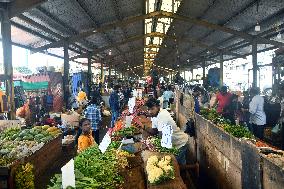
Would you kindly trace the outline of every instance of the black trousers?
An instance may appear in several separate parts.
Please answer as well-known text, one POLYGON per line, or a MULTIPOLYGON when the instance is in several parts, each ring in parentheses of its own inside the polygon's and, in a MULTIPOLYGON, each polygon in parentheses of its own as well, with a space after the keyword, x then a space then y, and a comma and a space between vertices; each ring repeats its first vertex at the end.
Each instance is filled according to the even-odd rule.
POLYGON ((95 131, 92 131, 92 135, 94 138, 95 142, 99 145, 100 141, 99 134, 99 129, 95 131))
POLYGON ((253 134, 258 138, 261 140, 265 139, 264 138, 264 131, 265 125, 260 125, 252 124, 253 134))

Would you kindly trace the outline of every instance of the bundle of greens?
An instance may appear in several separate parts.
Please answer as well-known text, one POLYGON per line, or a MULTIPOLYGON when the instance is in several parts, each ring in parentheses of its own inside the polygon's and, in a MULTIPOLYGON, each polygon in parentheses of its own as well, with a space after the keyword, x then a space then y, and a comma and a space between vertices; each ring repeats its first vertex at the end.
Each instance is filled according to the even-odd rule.
POLYGON ((147 147, 150 151, 154 151, 162 153, 169 153, 174 155, 178 155, 179 153, 179 149, 178 149, 174 147, 170 148, 166 148, 161 146, 161 138, 155 137, 149 137, 144 141, 142 141, 147 147))
POLYGON ((216 110, 212 109, 202 109, 200 112, 201 115, 205 118, 211 121, 217 125, 218 126, 222 128, 227 132, 238 138, 253 138, 253 134, 245 127, 240 125, 234 125, 230 123, 231 122, 227 120, 217 113, 216 110))
POLYGON ((124 128, 118 131, 114 132, 113 131, 113 136, 122 137, 127 137, 135 135, 136 131, 137 133, 137 128, 132 126, 133 127, 124 128))
POLYGON ((223 126, 224 130, 229 133, 238 138, 253 138, 253 134, 246 128, 242 126, 238 125, 230 125, 228 124, 223 126))
MULTIPOLYGON (((76 189, 84 189, 88 188, 97 189, 114 189, 118 187, 123 182, 123 178, 119 174, 120 164, 123 161, 119 161, 117 157, 117 152, 114 150, 109 150, 104 153, 101 153, 98 147, 94 146, 87 149, 78 155, 75 159, 75 171, 76 185, 76 189)), ((61 188, 61 175, 56 175, 51 181, 52 183, 49 189, 61 188)), ((126 166, 124 160, 122 166, 126 166)))

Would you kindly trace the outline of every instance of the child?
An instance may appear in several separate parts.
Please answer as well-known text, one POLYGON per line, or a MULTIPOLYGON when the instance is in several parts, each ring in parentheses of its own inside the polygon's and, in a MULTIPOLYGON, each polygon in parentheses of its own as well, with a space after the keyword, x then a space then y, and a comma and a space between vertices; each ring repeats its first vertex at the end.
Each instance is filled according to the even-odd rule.
POLYGON ((80 126, 82 130, 82 132, 79 138, 78 139, 78 148, 77 152, 79 153, 91 146, 93 146, 95 144, 94 139, 92 135, 91 128, 91 123, 89 119, 88 119, 85 118, 80 121, 80 126))

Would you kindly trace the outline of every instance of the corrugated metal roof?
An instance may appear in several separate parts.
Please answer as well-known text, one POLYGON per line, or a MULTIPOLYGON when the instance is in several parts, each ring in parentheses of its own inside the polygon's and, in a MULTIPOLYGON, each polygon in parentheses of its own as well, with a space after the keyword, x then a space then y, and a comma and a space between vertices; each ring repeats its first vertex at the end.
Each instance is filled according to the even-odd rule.
MULTIPOLYGON (((13 42, 32 48, 38 48, 57 41, 75 36, 87 31, 102 27, 108 24, 142 15, 145 11, 145 1, 137 0, 50 0, 23 13, 17 17, 12 18, 12 38, 13 42), (31 20, 36 23, 28 22, 26 19, 31 20), (49 28, 46 32, 44 28, 49 28)), ((281 41, 275 37, 279 31, 283 33, 284 15, 284 0, 224 0, 183 0, 177 14, 188 17, 195 18, 226 27, 256 35, 281 41), (261 26, 261 32, 255 32, 254 27, 258 21, 261 26), (264 31, 271 29, 270 33, 264 31)), ((232 53, 247 54, 251 53, 251 49, 250 44, 246 40, 228 33, 216 30, 206 27, 174 19, 172 24, 167 33, 169 35, 175 35, 182 40, 177 42, 168 38, 164 40, 158 54, 155 64, 170 67, 178 62, 184 67, 189 67, 211 58, 219 59, 218 53, 207 49, 199 43, 222 50, 225 48, 233 49, 232 53), (198 42, 194 44, 182 39, 188 37, 198 42), (237 44, 242 47, 240 49, 233 47, 237 44)), ((124 41, 135 36, 140 36, 144 34, 144 24, 143 20, 136 20, 125 26, 119 26, 107 29, 102 32, 94 33, 83 39, 77 40, 70 46, 70 57, 100 49, 110 45, 124 41)), ((126 62, 131 65, 143 64, 143 52, 144 44, 143 39, 140 39, 99 51, 100 57, 107 58, 110 49, 113 55, 117 55, 113 60, 113 64, 117 64, 126 62)), ((62 48, 54 48, 47 51, 57 54, 63 56, 62 48)), ((263 50, 273 47, 268 44, 266 45, 259 45, 258 50, 263 50)), ((230 59, 234 57, 228 53, 226 54, 225 59, 230 59)))

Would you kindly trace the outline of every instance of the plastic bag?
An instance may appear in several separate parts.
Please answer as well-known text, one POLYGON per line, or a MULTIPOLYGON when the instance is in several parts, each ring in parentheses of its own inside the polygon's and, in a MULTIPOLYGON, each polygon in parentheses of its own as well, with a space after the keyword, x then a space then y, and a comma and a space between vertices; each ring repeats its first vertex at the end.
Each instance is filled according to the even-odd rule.
POLYGON ((271 132, 275 134, 279 134, 281 130, 281 126, 283 126, 281 124, 277 124, 272 128, 271 132))

